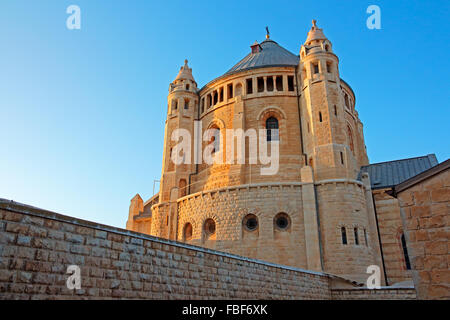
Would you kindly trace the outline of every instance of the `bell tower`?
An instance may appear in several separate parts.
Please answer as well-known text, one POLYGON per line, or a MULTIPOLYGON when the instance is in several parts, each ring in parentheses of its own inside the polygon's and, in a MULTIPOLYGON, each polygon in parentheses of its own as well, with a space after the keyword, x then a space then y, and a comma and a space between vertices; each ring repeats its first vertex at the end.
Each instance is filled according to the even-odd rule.
POLYGON ((305 42, 301 47, 298 73, 300 97, 302 108, 301 114, 303 131, 304 151, 307 157, 307 163, 313 168, 315 179, 321 180, 354 177, 358 170, 356 162, 350 158, 350 148, 346 134, 346 123, 344 111, 344 98, 341 87, 341 80, 339 74, 339 60, 332 48, 332 44, 325 36, 322 29, 318 28, 315 19, 305 42))
POLYGON ((152 223, 159 224, 154 228, 152 224, 152 230, 160 230, 161 236, 171 239, 176 239, 177 213, 177 199, 188 194, 189 186, 189 176, 195 169, 193 149, 194 147, 190 147, 187 153, 177 149, 181 142, 187 143, 189 146, 193 146, 194 140, 194 122, 198 109, 198 101, 197 84, 193 77, 191 68, 189 68, 187 59, 182 67, 181 67, 177 76, 169 86, 167 117, 165 125, 165 132, 163 152, 162 174, 161 177, 159 203, 168 203, 165 209, 158 212, 158 219, 153 219, 152 223))

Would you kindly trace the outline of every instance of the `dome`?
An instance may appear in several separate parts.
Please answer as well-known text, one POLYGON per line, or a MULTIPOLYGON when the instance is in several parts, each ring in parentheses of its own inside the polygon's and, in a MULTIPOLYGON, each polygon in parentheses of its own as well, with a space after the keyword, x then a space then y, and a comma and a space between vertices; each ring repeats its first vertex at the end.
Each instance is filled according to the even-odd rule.
POLYGON ((277 67, 281 66, 294 67, 298 65, 299 61, 299 57, 279 45, 274 40, 267 39, 260 44, 256 42, 251 46, 253 51, 245 57, 224 74, 227 75, 238 72, 253 69, 267 67, 277 67))

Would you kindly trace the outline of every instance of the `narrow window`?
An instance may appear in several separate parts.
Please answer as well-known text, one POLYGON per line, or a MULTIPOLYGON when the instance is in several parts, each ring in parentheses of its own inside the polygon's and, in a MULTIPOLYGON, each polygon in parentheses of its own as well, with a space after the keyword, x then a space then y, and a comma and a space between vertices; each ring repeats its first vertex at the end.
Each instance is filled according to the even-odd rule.
POLYGON ((267 140, 268 141, 278 141, 279 139, 278 132, 279 126, 278 121, 275 117, 271 117, 266 120, 267 140))
POLYGON ((313 63, 313 72, 314 74, 318 74, 319 72, 319 64, 317 63, 313 63))
POLYGON ((177 100, 173 100, 172 104, 173 108, 173 110, 177 110, 178 108, 178 101, 177 100))
POLYGON ((218 94, 217 90, 213 92, 215 93, 214 94, 213 105, 216 105, 218 102, 218 94))
POLYGON ((329 44, 325 45, 325 49, 328 53, 329 49, 329 45, 327 45, 329 44))
POLYGON ((212 99, 211 94, 208 94, 207 99, 207 108, 210 108, 212 104, 212 99))
POLYGON ((185 99, 184 102, 184 109, 189 109, 189 99, 185 99))
POLYGON ((365 245, 368 246, 368 241, 367 232, 365 228, 364 230, 364 235, 365 241, 365 245))
POLYGON ((401 237, 401 242, 403 250, 403 254, 404 254, 406 268, 407 270, 411 270, 411 267, 408 252, 406 244, 406 242, 404 234, 402 234, 401 237))
POLYGON ((184 240, 187 241, 191 240, 192 238, 192 225, 189 223, 187 223, 184 228, 184 240))
POLYGON ((327 68, 327 73, 332 73, 332 63, 331 62, 327 62, 326 64, 327 68))
POLYGON ((185 179, 180 179, 179 184, 179 197, 183 197, 186 196, 187 192, 186 193, 187 189, 186 191, 187 187, 187 184, 185 179))
POLYGON ((350 126, 347 126, 347 130, 348 134, 349 144, 350 150, 351 150, 353 154, 354 152, 354 147, 353 136, 352 131, 350 126))
POLYGON ((343 154, 341 151, 340 154, 341 164, 344 165, 344 159, 343 154))
POLYGON ((307 126, 308 134, 310 131, 310 124, 311 123, 307 122, 307 126))
POLYGON ((347 245, 347 239, 346 228, 344 227, 342 227, 341 230, 342 244, 347 245))
POLYGON ((209 143, 210 145, 211 143, 213 144, 213 148, 212 153, 214 153, 220 151, 220 129, 216 127, 213 127, 214 133, 209 143))
POLYGON ((288 76, 288 91, 294 91, 294 77, 292 76, 288 76))
POLYGON ((185 90, 189 90, 190 86, 189 84, 186 84, 185 88, 187 89, 185 90))
POLYGON ((253 87, 252 80, 251 78, 246 80, 247 94, 252 94, 253 92, 253 87))
POLYGON ((201 113, 205 112, 204 111, 204 108, 205 98, 202 98, 201 103, 201 113))
POLYGON ((338 106, 334 105, 334 113, 336 117, 337 115, 337 107, 338 106))
POLYGON ((323 113, 319 112, 319 122, 322 122, 323 118, 322 120, 322 114, 323 113))
POLYGON ((282 76, 276 76, 276 87, 277 91, 283 91, 283 85, 282 76))
POLYGON ((233 98, 233 84, 228 84, 227 89, 227 98, 229 99, 233 98))
POLYGON ((349 106, 349 99, 347 94, 346 93, 344 94, 345 104, 348 108, 349 106))
POLYGON ((272 91, 274 90, 274 86, 273 77, 267 77, 266 82, 267 80, 267 91, 272 91))
POLYGON ((360 245, 359 244, 358 229, 356 228, 354 228, 354 232, 355 242, 356 245, 360 245))
POLYGON ((224 101, 224 89, 222 86, 219 91, 220 92, 219 95, 219 101, 222 102, 224 101))
POLYGON ((260 77, 258 77, 257 80, 257 88, 258 92, 263 92, 264 90, 264 78, 260 77))

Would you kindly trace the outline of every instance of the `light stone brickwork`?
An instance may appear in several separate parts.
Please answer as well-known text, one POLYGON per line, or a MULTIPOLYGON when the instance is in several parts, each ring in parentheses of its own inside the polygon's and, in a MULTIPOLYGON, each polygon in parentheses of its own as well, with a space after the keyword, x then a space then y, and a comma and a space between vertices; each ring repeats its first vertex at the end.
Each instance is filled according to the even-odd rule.
POLYGON ((387 280, 389 285, 401 282, 412 281, 411 272, 407 267, 401 241, 401 237, 404 232, 400 212, 400 208, 397 199, 387 193, 388 189, 374 190, 374 197, 382 247, 385 268, 387 280))
POLYGON ((403 290, 364 290, 364 295, 359 290, 347 290, 355 287, 345 279, 322 272, 314 272, 278 265, 159 238, 62 215, 10 201, 0 199, 0 299, 189 299, 353 299, 383 299, 411 298, 413 293, 403 290), (81 289, 68 289, 66 284, 70 273, 66 272, 69 265, 77 265, 81 271, 81 289))
POLYGON ((402 219, 405 231, 407 246, 412 266, 412 275, 419 299, 450 299, 449 237, 450 189, 450 159, 423 173, 424 177, 419 179, 420 175, 416 176, 418 181, 408 185, 409 181, 404 182, 405 188, 401 184, 395 188, 401 209, 402 219))

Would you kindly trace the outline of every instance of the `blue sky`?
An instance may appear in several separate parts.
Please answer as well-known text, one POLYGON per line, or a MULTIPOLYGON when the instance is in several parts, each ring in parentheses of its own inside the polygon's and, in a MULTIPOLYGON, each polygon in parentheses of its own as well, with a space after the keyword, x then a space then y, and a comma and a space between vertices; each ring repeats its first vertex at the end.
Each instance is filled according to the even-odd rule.
POLYGON ((449 107, 450 62, 449 31, 450 1, 438 1, 198 1, 52 0, 38 1, 2 0, 0 4, 0 139, 0 196, 69 215, 120 227, 125 227, 130 199, 138 192, 145 200, 152 195, 154 179, 160 179, 167 89, 186 57, 200 87, 226 71, 249 52, 251 43, 264 40, 266 24, 270 28, 271 38, 297 55, 314 17, 332 43, 339 58, 341 76, 356 92, 357 109, 364 124, 366 142, 369 158, 372 163, 435 153, 441 162, 450 156, 449 107), (369 30, 366 26, 366 7, 375 3, 381 8, 382 30, 369 30), (76 3, 81 9, 81 30, 67 30, 66 25, 66 7, 76 3))

